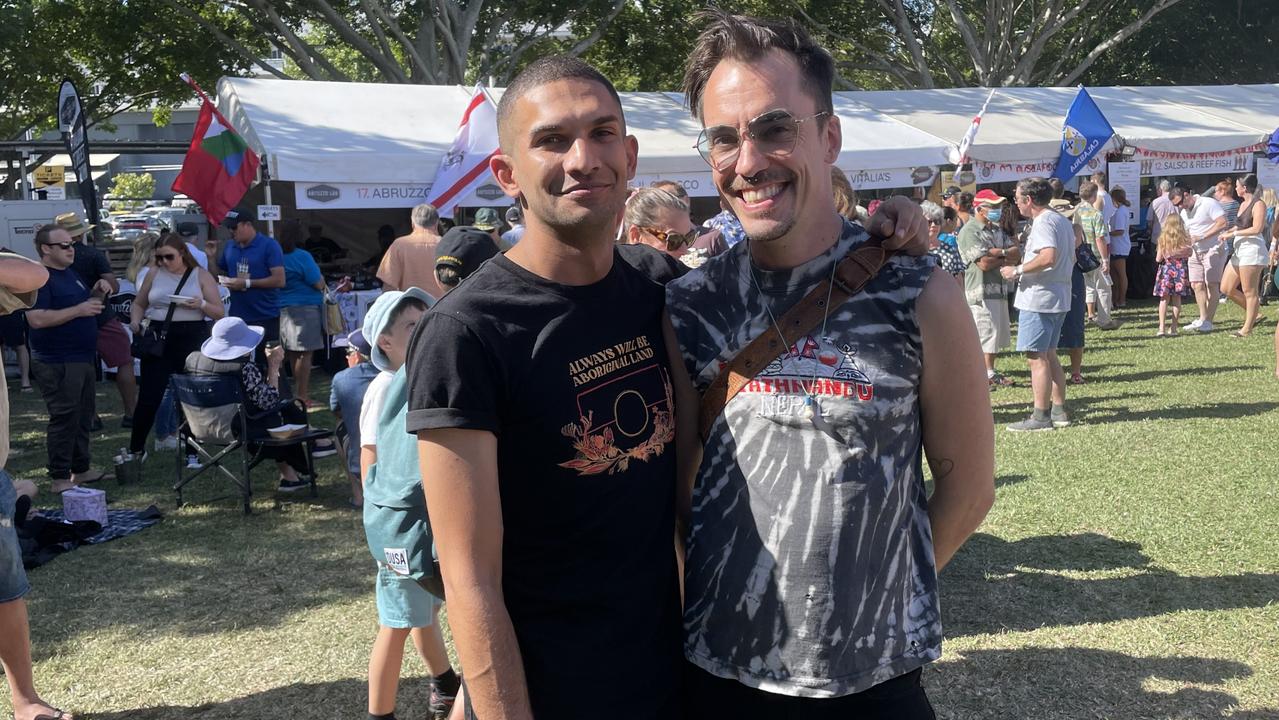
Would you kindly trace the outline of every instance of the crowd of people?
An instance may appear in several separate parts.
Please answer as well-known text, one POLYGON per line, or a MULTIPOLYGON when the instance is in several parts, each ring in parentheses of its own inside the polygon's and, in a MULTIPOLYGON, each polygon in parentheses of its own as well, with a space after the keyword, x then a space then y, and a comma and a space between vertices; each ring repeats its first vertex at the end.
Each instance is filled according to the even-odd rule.
MULTIPOLYGON (((1082 383, 1086 324, 1114 331, 1127 298, 1133 207, 1123 189, 1094 174, 1071 193, 1057 180, 1023 179, 1011 195, 946 188, 938 203, 895 196, 865 206, 837 167, 842 129, 831 105, 831 56, 794 24, 711 12, 686 66, 684 92, 703 130, 697 143, 721 196, 721 212, 698 226, 679 182, 631 189, 638 151, 612 84, 592 66, 567 56, 538 59, 511 82, 497 109, 502 150, 491 161, 495 182, 517 202, 502 218, 490 207, 444 234, 436 207, 414 207, 408 236, 382 231, 376 272, 384 290, 347 341, 347 368, 333 376, 329 405, 339 420, 336 444, 320 442, 312 456, 340 453, 373 559, 379 628, 369 653, 368 716, 393 719, 405 643, 410 638, 429 671, 432 718, 806 717, 933 718, 920 670, 942 653, 937 577, 994 503, 994 435, 988 393, 1015 384, 997 362, 1013 343, 1029 364, 1032 409, 1011 432, 1069 427, 1067 386, 1082 383), (466 682, 451 666, 438 625, 444 598, 466 682), (927 459, 935 485, 927 496, 920 461, 927 459)), ((177 409, 166 391, 174 373, 235 376, 253 410, 249 442, 278 424, 307 423, 313 353, 328 346, 322 310, 329 288, 297 221, 286 221, 273 239, 242 209, 222 221, 230 240, 201 250, 176 233, 139 239, 125 279, 134 293, 124 328, 107 301, 121 286, 100 252, 80 240, 93 228, 75 215, 61 216, 35 234, 39 264, 0 255, 0 302, 7 311, 25 308, 30 375, 48 407, 48 474, 54 493, 98 480, 89 453, 98 358, 114 371, 131 437, 125 462, 145 463, 148 437, 173 451, 177 409)), ((1240 338, 1257 327, 1262 270, 1275 261, 1275 197, 1250 174, 1201 195, 1166 181, 1146 213, 1157 257, 1158 337, 1213 330, 1219 296, 1245 308, 1240 338), (1181 300, 1194 295, 1199 318, 1179 329, 1181 300)), ((19 719, 53 711, 32 688, 20 563, 0 583, 0 630, 22 627, 0 647, 19 719)), ((305 445, 256 447, 275 461, 282 493, 311 485, 305 445)), ((0 407, 0 463, 7 448, 7 407, 0 407)))

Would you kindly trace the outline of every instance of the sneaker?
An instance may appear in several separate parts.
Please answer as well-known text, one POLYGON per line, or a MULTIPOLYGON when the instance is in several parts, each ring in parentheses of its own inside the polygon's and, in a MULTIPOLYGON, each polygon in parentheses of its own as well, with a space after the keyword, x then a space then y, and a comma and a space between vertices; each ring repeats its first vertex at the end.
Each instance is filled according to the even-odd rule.
POLYGON ((1108 323, 1097 323, 1096 326, 1100 329, 1108 331, 1117 329, 1123 325, 1123 321, 1115 318, 1112 318, 1108 323))
POLYGON ((1201 333, 1208 333, 1213 331, 1214 327, 1213 323, 1210 321, 1204 321, 1194 328, 1195 331, 1201 333))
POLYGON ((1033 416, 1008 426, 1007 429, 1012 432, 1023 432, 1053 430, 1054 424, 1049 420, 1037 420, 1033 416))
POLYGON ((1070 426, 1071 422, 1068 413, 1064 412, 1052 412, 1050 415, 1050 419, 1051 425, 1055 428, 1064 428, 1070 426))
POLYGON ((279 491, 289 493, 301 490, 306 489, 311 485, 308 479, 298 476, 291 481, 281 478, 278 488, 279 491))
POLYGON ((188 454, 186 461, 186 468, 191 469, 197 469, 203 466, 202 465, 198 456, 193 454, 188 454))
POLYGON ((311 455, 315 458, 320 458, 335 455, 337 451, 335 443, 331 440, 327 439, 322 439, 315 441, 311 455))
POLYGON ((1010 387, 1015 385, 1015 381, 1008 377, 999 373, 996 373, 988 378, 991 387, 1010 387))
POLYGON ((428 707, 428 716, 433 720, 447 720, 455 703, 456 695, 450 695, 443 692, 437 683, 433 679, 429 681, 430 691, 428 707))
POLYGON ((155 451, 175 450, 177 447, 177 438, 175 434, 164 438, 156 438, 153 445, 155 451))
POLYGON ((1201 319, 1195 319, 1195 320, 1183 326, 1183 330, 1197 330, 1203 322, 1201 319))

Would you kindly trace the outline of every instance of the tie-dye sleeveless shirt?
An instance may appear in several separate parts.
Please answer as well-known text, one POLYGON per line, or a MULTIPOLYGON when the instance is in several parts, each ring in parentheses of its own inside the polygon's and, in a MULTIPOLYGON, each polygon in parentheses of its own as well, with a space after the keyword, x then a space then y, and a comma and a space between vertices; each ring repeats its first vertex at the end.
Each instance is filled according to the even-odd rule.
MULTIPOLYGON (((922 344, 915 302, 936 263, 927 257, 895 257, 861 293, 830 312, 824 336, 819 326, 777 358, 732 400, 711 428, 693 496, 693 517, 686 562, 685 654, 692 663, 713 674, 782 695, 823 698, 853 694, 939 658, 942 635, 932 542, 923 477, 919 390, 922 366, 922 344), (812 416, 804 411, 808 393, 816 400, 812 416)), ((867 237, 860 225, 846 224, 841 239, 830 251, 791 271, 753 271, 763 297, 752 281, 748 241, 667 286, 667 302, 688 370, 703 391, 727 360, 758 334, 776 332, 764 305, 778 318, 830 273, 833 262, 867 237)))

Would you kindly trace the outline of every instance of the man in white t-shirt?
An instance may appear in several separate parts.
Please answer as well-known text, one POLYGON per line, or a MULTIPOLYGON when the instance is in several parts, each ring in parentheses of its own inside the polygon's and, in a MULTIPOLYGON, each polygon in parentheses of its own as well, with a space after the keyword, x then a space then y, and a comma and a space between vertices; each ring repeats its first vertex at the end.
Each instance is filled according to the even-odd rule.
POLYGON ((1056 351, 1064 322, 1071 306, 1071 287, 1076 235, 1070 220, 1048 208, 1053 196, 1051 184, 1043 178, 1030 178, 1018 182, 1015 197, 1019 213, 1032 219, 1032 227, 1024 251, 1024 262, 1016 267, 1002 267, 1001 273, 1005 279, 1018 281, 1019 285, 1014 305, 1019 310, 1017 350, 1026 354, 1030 368, 1034 407, 1031 417, 1008 426, 1010 431, 1049 430, 1070 425, 1065 406, 1066 379, 1056 351))
POLYGON ((1219 299, 1217 289, 1222 277, 1226 261, 1226 253, 1218 235, 1227 227, 1226 212, 1219 202, 1211 198, 1192 194, 1185 186, 1179 183, 1173 187, 1168 196, 1173 205, 1179 210, 1192 244, 1192 253, 1188 263, 1189 274, 1200 317, 1185 326, 1186 329, 1206 333, 1213 329, 1213 322, 1219 299))
POLYGON ((1097 185, 1098 189, 1098 194, 1094 206, 1101 214, 1107 225, 1107 235, 1113 228, 1113 217, 1116 209, 1111 195, 1107 190, 1107 178, 1105 172, 1096 172, 1088 179, 1097 185))

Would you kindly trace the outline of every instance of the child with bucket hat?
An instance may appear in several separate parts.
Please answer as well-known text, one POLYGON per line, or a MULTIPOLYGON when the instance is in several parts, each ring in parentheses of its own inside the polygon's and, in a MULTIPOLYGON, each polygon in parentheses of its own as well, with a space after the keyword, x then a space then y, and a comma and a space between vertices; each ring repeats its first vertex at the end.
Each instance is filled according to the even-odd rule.
POLYGON ((448 716, 461 682, 451 667, 439 628, 438 613, 442 599, 442 585, 433 557, 433 545, 422 487, 415 437, 406 431, 408 389, 404 366, 410 338, 419 319, 434 301, 430 295, 418 288, 383 293, 368 310, 362 332, 369 345, 371 362, 380 372, 367 389, 360 414, 361 469, 364 480, 364 524, 369 548, 378 566, 376 589, 379 629, 370 655, 368 713, 370 718, 393 718, 405 640, 411 636, 431 676, 430 717, 440 720, 448 716))

